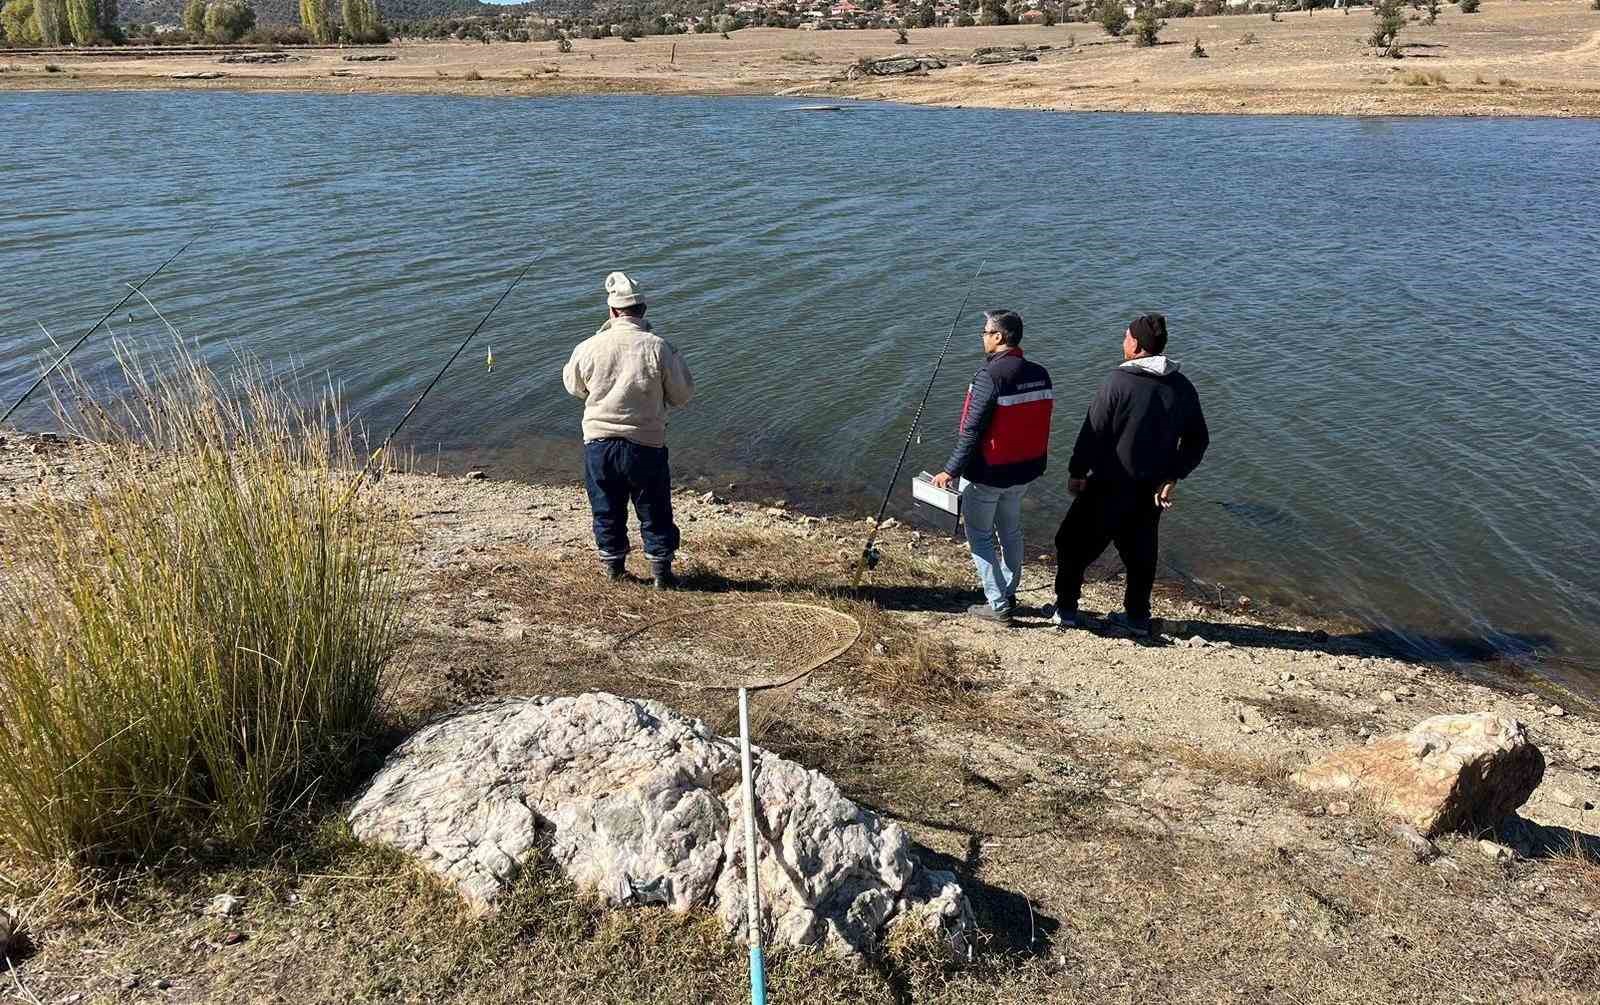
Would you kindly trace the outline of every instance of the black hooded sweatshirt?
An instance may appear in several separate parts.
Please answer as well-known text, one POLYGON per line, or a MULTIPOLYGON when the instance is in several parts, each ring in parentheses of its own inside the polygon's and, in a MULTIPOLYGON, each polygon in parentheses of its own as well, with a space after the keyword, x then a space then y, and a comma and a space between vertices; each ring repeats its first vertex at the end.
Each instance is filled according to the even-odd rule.
POLYGON ((1185 478, 1199 466, 1209 444, 1209 434, 1196 389, 1178 370, 1178 364, 1163 356, 1139 358, 1117 367, 1102 383, 1089 408, 1068 465, 1070 478, 1089 477, 1108 487, 1149 487, 1185 478))

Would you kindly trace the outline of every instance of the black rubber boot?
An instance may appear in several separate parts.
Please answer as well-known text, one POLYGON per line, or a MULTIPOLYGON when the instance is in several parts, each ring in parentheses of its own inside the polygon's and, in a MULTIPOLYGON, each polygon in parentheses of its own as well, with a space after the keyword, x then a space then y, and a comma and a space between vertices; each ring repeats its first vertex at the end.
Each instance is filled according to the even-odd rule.
POLYGON ((664 591, 678 589, 679 582, 672 570, 672 561, 670 559, 663 561, 652 561, 651 566, 653 582, 655 589, 664 591))
POLYGON ((602 560, 602 564, 606 577, 613 582, 620 581, 625 577, 625 558, 607 558, 602 560))

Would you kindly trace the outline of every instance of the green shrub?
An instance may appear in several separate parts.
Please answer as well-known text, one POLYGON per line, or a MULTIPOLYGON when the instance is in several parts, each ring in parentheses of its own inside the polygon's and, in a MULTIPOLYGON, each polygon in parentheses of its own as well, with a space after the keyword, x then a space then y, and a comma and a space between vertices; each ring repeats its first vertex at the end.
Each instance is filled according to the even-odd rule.
POLYGON ((573 52, 573 44, 569 38, 563 36, 557 40, 556 44, 558 53, 569 54, 573 52))
POLYGON ((6 545, 0 564, 0 847, 56 859, 113 860, 175 848, 238 849, 256 843, 286 811, 347 772, 356 744, 372 729, 400 625, 397 536, 369 494, 340 505, 352 478, 352 438, 335 402, 299 407, 287 388, 253 373, 225 384, 179 351, 173 369, 158 377, 125 360, 131 393, 110 412, 87 401, 85 385, 74 383, 76 430, 90 437, 91 468, 101 471, 82 499, 54 496, 9 507, 0 520, 6 545))
POLYGON ((256 13, 246 0, 212 0, 205 9, 204 22, 206 36, 215 42, 234 42, 255 26, 256 13))
POLYGON ((1400 54, 1397 41, 1398 35, 1405 25, 1405 17, 1402 7, 1402 0, 1376 0, 1373 7, 1374 27, 1368 42, 1380 55, 1397 58, 1400 54))
POLYGON ((1471 14, 1479 12, 1481 4, 1481 0, 1460 0, 1460 11, 1464 14, 1471 14))
POLYGON ((1130 19, 1121 0, 1102 0, 1098 10, 1096 19, 1106 32, 1114 37, 1120 37, 1128 25, 1130 19))
POLYGON ((1132 23, 1134 45, 1140 47, 1152 47, 1158 44, 1159 31, 1166 27, 1165 22, 1160 19, 1153 4, 1146 2, 1138 7, 1136 15, 1132 23))
POLYGON ((1422 9, 1427 13, 1424 19, 1425 24, 1432 25, 1436 23, 1441 9, 1441 0, 1421 0, 1422 9))

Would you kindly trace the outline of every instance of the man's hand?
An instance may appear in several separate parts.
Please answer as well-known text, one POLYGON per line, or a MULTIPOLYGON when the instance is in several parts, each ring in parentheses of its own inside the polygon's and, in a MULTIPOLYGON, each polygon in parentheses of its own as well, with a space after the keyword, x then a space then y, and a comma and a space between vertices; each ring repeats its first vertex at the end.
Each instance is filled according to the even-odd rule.
POLYGON ((1069 478, 1067 486, 1067 490, 1070 495, 1076 496, 1082 493, 1087 487, 1087 478, 1069 478))
POLYGON ((931 484, 937 488, 950 490, 955 480, 955 476, 947 472, 940 472, 932 477, 931 484))
POLYGON ((1161 510, 1171 509, 1175 501, 1176 481, 1168 481, 1160 486, 1154 498, 1156 506, 1161 510))

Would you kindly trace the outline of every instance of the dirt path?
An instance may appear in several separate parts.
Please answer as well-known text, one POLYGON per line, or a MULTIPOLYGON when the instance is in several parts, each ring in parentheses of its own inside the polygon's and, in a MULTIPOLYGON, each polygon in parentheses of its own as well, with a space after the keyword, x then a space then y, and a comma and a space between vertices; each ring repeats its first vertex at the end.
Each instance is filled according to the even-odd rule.
POLYGON ((1480 14, 1467 15, 1448 5, 1433 27, 1411 21, 1401 34, 1405 60, 1376 59, 1358 41, 1370 32, 1370 13, 1327 10, 1270 21, 1266 15, 1172 19, 1155 48, 1137 49, 1094 25, 912 30, 909 45, 895 45, 893 31, 740 30, 727 39, 701 35, 575 41, 573 53, 557 53, 554 43, 408 43, 388 47, 392 62, 347 62, 336 48, 294 53, 291 62, 272 65, 219 65, 214 56, 141 58, 135 50, 89 51, 48 57, 0 55, 0 89, 234 89, 350 93, 408 93, 528 97, 604 93, 705 94, 781 94, 877 99, 926 104, 1065 110, 1260 114, 1600 116, 1600 13, 1575 0, 1520 0, 1485 4, 1480 14), (1037 61, 993 66, 956 66, 915 76, 841 79, 855 61, 911 54, 967 59, 975 48, 995 45, 1046 47, 1037 61), (179 79, 197 73, 226 74, 216 79, 179 79), (1197 39, 1209 58, 1190 58, 1197 39))

